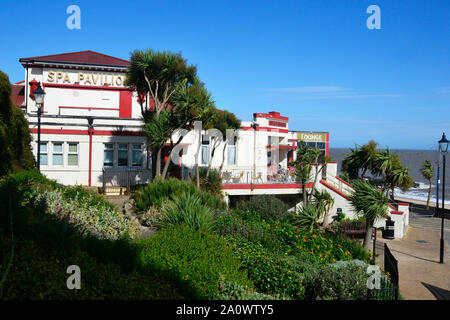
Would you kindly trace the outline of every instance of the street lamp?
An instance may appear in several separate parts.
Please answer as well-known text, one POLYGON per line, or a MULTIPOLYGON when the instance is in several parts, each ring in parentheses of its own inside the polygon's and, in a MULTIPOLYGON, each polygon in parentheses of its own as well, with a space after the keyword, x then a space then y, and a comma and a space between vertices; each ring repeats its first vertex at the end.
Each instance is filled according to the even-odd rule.
POLYGON ((442 193, 442 197, 441 220, 442 218, 441 227, 440 252, 440 263, 443 264, 444 262, 444 213, 445 207, 444 209, 445 193, 445 174, 446 158, 446 154, 448 150, 449 142, 450 141, 446 139, 445 133, 443 133, 441 140, 437 143, 439 143, 439 151, 443 158, 443 176, 442 193))
POLYGON ((37 166, 39 173, 40 171, 40 127, 41 121, 42 107, 45 95, 44 91, 41 87, 40 83, 39 82, 37 89, 33 91, 33 94, 35 98, 35 102, 38 109, 37 111, 38 119, 38 138, 37 147, 38 145, 37 152, 37 166))
POLYGON ((256 135, 257 127, 259 127, 259 124, 256 122, 252 122, 251 125, 254 131, 254 141, 253 160, 253 172, 250 183, 251 183, 251 188, 253 191, 253 181, 256 177, 256 139, 256 135))

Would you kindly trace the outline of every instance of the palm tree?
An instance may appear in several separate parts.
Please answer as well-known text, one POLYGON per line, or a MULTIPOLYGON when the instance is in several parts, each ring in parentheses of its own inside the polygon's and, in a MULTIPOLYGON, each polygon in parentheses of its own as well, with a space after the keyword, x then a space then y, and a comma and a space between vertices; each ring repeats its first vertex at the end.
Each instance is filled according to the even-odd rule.
POLYGON ((315 204, 319 211, 320 217, 323 213, 324 217, 323 218, 322 229, 326 229, 328 226, 328 218, 329 212, 331 208, 334 204, 334 200, 330 194, 325 190, 319 192, 316 188, 314 192, 315 204))
POLYGON ((387 203, 388 205, 389 198, 382 192, 381 192, 375 187, 363 180, 358 180, 353 183, 354 191, 350 198, 351 204, 357 212, 365 218, 366 224, 366 232, 364 242, 364 247, 368 250, 370 250, 370 242, 373 226, 377 219, 385 217, 388 209, 387 203))
POLYGON ((428 181, 429 185, 428 195, 427 200, 427 211, 429 207, 429 206, 431 191, 431 181, 434 175, 434 170, 433 166, 430 161, 426 160, 425 160, 421 169, 420 170, 421 173, 424 178, 428 181))

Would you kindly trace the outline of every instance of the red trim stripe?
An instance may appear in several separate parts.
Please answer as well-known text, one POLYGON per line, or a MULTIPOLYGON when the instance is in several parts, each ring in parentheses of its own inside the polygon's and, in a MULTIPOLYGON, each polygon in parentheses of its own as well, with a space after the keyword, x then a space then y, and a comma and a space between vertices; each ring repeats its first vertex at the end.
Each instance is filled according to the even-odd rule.
MULTIPOLYGON (((145 136, 145 133, 140 131, 122 131, 102 130, 96 130, 93 135, 108 136, 145 136)), ((74 129, 58 129, 46 128, 41 130, 41 134, 60 134, 81 135, 89 135, 88 130, 74 129)), ((32 134, 37 134, 37 128, 31 128, 30 130, 32 134)))
POLYGON ((392 211, 389 213, 394 214, 396 214, 401 215, 405 213, 402 211, 392 211))
POLYGON ((87 107, 69 106, 59 106, 60 109, 86 109, 90 111, 93 110, 112 110, 119 111, 119 108, 110 108, 92 107, 87 107))
MULTIPOLYGON (((302 188, 302 184, 253 184, 253 189, 298 189, 302 188)), ((251 189, 252 185, 250 184, 223 184, 223 189, 233 190, 240 189, 251 189)), ((312 188, 312 183, 308 183, 307 185, 306 183, 306 188, 312 188)))
POLYGON ((134 88, 124 87, 102 86, 90 86, 86 85, 70 84, 65 84, 47 83, 43 83, 44 87, 48 87, 66 89, 70 89, 91 90, 102 90, 123 91, 134 91, 134 88))
MULTIPOLYGON (((266 131, 273 132, 288 133, 288 130, 286 129, 281 129, 266 127, 256 127, 256 131, 266 131)), ((242 127, 242 130, 253 130, 253 128, 251 127, 242 127)))

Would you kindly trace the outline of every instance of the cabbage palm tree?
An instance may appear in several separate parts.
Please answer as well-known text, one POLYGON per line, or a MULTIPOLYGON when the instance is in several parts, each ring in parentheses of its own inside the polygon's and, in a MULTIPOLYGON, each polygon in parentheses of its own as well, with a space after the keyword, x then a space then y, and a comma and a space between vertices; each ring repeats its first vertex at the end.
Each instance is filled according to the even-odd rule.
POLYGON ((354 191, 350 197, 350 201, 356 212, 364 217, 366 222, 366 232, 364 242, 364 247, 368 250, 370 250, 370 242, 373 226, 377 219, 385 217, 387 213, 389 198, 375 187, 363 180, 358 180, 353 183, 354 191))
POLYGON ((323 213, 324 217, 323 218, 322 229, 326 229, 328 225, 328 218, 329 212, 334 203, 334 199, 333 198, 326 190, 320 191, 316 189, 314 192, 315 204, 318 208, 321 216, 323 213))
POLYGON ((429 207, 429 206, 431 191, 431 181, 434 175, 434 170, 433 166, 430 161, 426 160, 425 160, 420 171, 423 177, 428 181, 429 185, 427 201, 427 211, 429 207))

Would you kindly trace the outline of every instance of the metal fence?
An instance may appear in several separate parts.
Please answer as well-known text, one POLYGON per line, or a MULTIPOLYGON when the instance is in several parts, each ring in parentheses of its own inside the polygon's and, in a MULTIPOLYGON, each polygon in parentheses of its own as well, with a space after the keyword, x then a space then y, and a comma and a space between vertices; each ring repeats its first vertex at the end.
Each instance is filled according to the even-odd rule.
POLYGON ((368 300, 398 300, 399 296, 399 280, 398 263, 394 256, 393 256, 386 243, 384 245, 384 270, 389 280, 382 279, 381 284, 381 289, 376 289, 368 290, 368 300))
POLYGON ((121 170, 105 169, 104 167, 102 177, 102 190, 105 194, 107 190, 114 192, 121 191, 124 187, 129 194, 131 187, 144 184, 151 182, 151 170, 139 169, 128 168, 121 170))

